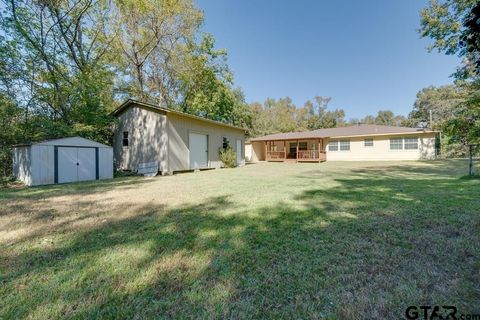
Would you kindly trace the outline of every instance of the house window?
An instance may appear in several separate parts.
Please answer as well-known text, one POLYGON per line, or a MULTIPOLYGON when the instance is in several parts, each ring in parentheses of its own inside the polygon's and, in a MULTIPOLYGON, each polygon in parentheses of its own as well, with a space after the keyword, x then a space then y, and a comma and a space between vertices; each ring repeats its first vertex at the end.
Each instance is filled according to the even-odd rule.
POLYGON ((299 150, 306 150, 308 149, 307 144, 307 142, 299 142, 299 150))
POLYGON ((328 150, 331 151, 338 151, 339 149, 339 145, 338 147, 339 142, 335 140, 333 140, 329 142, 328 146, 328 150))
POLYGON ((294 155, 296 154, 297 146, 296 141, 295 143, 291 142, 290 144, 289 142, 289 154, 293 154, 294 155))
POLYGON ((404 149, 407 150, 417 150, 418 148, 418 138, 416 137, 412 137, 414 138, 404 138, 404 149))
POLYGON ((128 147, 129 145, 129 135, 128 131, 124 131, 123 133, 123 137, 122 141, 123 147, 128 147))
POLYGON ((403 150, 403 139, 401 138, 394 138, 390 139, 390 150, 403 150))
POLYGON ((374 145, 373 139, 364 139, 364 147, 373 147, 374 145))
POLYGON ((277 151, 277 146, 275 142, 271 142, 270 145, 270 150, 268 151, 273 151, 273 152, 277 151))
POLYGON ((223 137, 222 140, 222 148, 225 150, 229 148, 230 146, 229 139, 227 137, 223 137))
POLYGON ((350 141, 348 140, 341 140, 340 143, 340 150, 343 151, 349 151, 350 149, 350 141))

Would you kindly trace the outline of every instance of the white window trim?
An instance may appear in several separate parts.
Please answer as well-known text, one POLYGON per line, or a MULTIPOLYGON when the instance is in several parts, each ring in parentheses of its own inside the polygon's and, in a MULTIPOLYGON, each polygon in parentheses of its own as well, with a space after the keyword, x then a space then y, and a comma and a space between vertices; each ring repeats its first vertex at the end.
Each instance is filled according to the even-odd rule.
POLYGON ((344 140, 339 140, 339 151, 344 152, 350 152, 351 150, 351 144, 350 142, 352 141, 348 140, 342 139, 344 140), (348 150, 342 150, 341 147, 341 142, 348 142, 348 150))
POLYGON ((126 130, 125 130, 123 131, 122 132, 122 148, 124 149, 128 149, 130 146, 130 140, 131 134, 130 136, 130 131, 126 130), (124 140, 127 140, 127 144, 125 147, 124 143, 124 140), (127 138, 124 138, 124 134, 127 133, 127 138))
POLYGON ((330 140, 327 147, 327 151, 330 152, 336 152, 340 151, 339 142, 339 140, 330 140), (331 147, 332 143, 336 143, 335 144, 337 148, 336 150, 330 150, 330 145, 331 147))
POLYGON ((401 138, 389 138, 389 151, 394 152, 403 152, 404 150, 404 142, 403 137, 399 137, 401 138), (392 149, 391 146, 391 140, 401 140, 401 144, 402 148, 400 149, 392 149))
POLYGON ((409 152, 418 152, 420 149, 420 141, 419 137, 404 137, 403 140, 403 150, 409 152), (406 145, 405 139, 416 139, 417 147, 416 149, 406 149, 405 147, 405 143, 406 145))
POLYGON ((415 136, 417 137, 409 137, 393 138, 389 138, 389 151, 394 152, 419 152, 421 144, 421 137, 415 136), (414 139, 416 138, 417 140, 417 148, 415 149, 405 149, 405 139, 414 139), (390 145, 390 141, 393 139, 397 139, 402 141, 402 149, 391 149, 390 145))
POLYGON ((364 139, 363 143, 363 147, 368 148, 373 148, 375 146, 374 139, 372 139, 366 138, 368 139, 364 139), (371 145, 367 145, 364 143, 368 140, 369 142, 370 140, 372 144, 371 145))

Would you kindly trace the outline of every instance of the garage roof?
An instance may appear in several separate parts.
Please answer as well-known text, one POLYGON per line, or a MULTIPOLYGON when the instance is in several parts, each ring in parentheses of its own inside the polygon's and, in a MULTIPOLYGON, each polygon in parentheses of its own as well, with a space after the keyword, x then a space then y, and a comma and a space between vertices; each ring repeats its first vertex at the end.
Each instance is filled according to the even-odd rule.
POLYGON ((160 111, 167 113, 170 113, 194 119, 211 123, 244 131, 246 131, 246 129, 240 127, 225 123, 209 119, 203 117, 197 116, 182 112, 163 107, 154 104, 138 101, 133 99, 129 99, 121 104, 117 109, 112 112, 112 115, 117 116, 129 107, 135 105, 137 106, 160 111))

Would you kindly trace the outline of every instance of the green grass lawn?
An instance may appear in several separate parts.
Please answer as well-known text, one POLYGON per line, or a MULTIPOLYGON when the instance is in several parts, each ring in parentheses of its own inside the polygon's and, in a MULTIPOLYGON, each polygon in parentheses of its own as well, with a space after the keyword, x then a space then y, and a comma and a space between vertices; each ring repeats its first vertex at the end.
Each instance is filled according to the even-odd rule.
POLYGON ((0 189, 0 319, 111 318, 352 318, 402 318, 408 305, 455 305, 462 313, 480 313, 480 179, 461 179, 466 169, 465 163, 457 161, 433 162, 396 162, 297 164, 259 164, 233 169, 225 169, 152 178, 131 177, 99 182, 21 189, 0 189))

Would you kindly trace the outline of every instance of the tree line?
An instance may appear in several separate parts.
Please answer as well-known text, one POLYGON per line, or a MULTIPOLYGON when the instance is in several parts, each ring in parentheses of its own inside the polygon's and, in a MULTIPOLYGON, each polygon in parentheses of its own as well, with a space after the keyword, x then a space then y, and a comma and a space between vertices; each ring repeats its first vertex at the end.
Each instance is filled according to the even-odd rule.
POLYGON ((289 97, 278 99, 267 99, 263 104, 256 102, 249 105, 254 115, 250 134, 253 136, 260 136, 280 132, 303 131, 307 131, 325 128, 329 128, 340 127, 355 124, 374 124, 381 125, 400 126, 409 124, 408 118, 401 115, 395 115, 391 110, 381 110, 375 115, 369 115, 361 119, 354 118, 346 119, 346 114, 344 110, 340 108, 328 110, 328 102, 332 99, 329 97, 316 96, 313 100, 306 101, 303 106, 296 106, 289 97))
POLYGON ((226 51, 216 49, 213 36, 200 32, 204 17, 202 11, 190 0, 0 0, 0 124, 0 162, 2 166, 2 174, 8 174, 10 163, 10 146, 14 144, 56 137, 78 135, 105 143, 111 143, 113 121, 110 112, 127 98, 134 98, 173 109, 245 127, 251 126, 248 106, 241 91, 233 86, 233 75, 226 62, 226 51))
POLYGON ((432 1, 421 13, 421 35, 435 40, 430 49, 460 56, 463 60, 454 76, 455 84, 439 88, 429 87, 420 91, 411 113, 405 117, 385 109, 362 119, 347 119, 343 109, 327 109, 330 98, 318 96, 297 107, 290 98, 268 99, 264 102, 247 104, 243 92, 234 86, 233 75, 227 64, 227 51, 216 49, 214 36, 200 32, 204 19, 203 12, 190 0, 0 0, 0 139, 0 175, 9 175, 11 166, 11 145, 54 137, 78 135, 105 143, 111 143, 114 120, 110 115, 112 110, 127 98, 135 98, 173 109, 246 128, 250 137, 277 132, 312 130, 361 123, 414 126, 429 125, 444 131, 447 143, 461 146, 477 141, 480 134, 480 82, 478 77, 480 68, 479 29, 480 6, 477 0, 454 0, 432 1), (431 111, 433 122, 428 124, 431 111))

